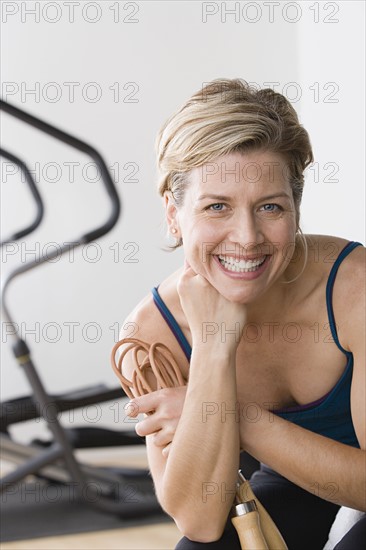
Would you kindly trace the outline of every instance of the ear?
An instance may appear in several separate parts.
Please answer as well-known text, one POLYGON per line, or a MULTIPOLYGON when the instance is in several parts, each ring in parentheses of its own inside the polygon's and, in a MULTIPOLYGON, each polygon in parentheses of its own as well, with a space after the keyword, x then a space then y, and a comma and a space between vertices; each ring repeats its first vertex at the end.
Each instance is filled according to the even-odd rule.
POLYGON ((173 196, 171 191, 165 191, 163 196, 165 207, 166 215, 166 219, 169 230, 176 229, 176 237, 179 232, 178 210, 173 196))

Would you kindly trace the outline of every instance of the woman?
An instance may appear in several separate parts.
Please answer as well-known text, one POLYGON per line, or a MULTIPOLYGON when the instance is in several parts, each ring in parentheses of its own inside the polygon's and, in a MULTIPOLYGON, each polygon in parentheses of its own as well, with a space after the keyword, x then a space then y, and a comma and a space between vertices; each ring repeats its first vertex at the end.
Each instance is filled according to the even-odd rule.
MULTIPOLYGON (((167 224, 178 245, 184 247, 185 265, 169 276, 125 319, 139 328, 134 337, 149 343, 162 342, 171 350, 188 383, 186 387, 159 390, 131 401, 130 414, 151 413, 135 427, 138 434, 146 437, 149 464, 160 503, 184 535, 177 548, 241 548, 229 516, 234 496, 240 452, 244 450, 261 462, 261 470, 252 475, 251 486, 276 523, 290 549, 322 549, 340 504, 365 511, 365 369, 363 339, 365 333, 364 298, 365 291, 364 246, 338 237, 302 235, 299 223, 304 169, 314 160, 309 139, 289 101, 271 90, 254 91, 242 80, 217 80, 196 93, 166 122, 158 138, 159 167, 162 175, 159 190, 165 204, 167 224)), ((359 548, 365 531, 365 517, 344 537, 341 548, 359 548)), ((123 365, 123 374, 131 379, 133 362, 127 353, 123 365)), ((120 338, 129 337, 123 330, 120 338)), ((158 388, 152 376, 149 381, 158 388)))

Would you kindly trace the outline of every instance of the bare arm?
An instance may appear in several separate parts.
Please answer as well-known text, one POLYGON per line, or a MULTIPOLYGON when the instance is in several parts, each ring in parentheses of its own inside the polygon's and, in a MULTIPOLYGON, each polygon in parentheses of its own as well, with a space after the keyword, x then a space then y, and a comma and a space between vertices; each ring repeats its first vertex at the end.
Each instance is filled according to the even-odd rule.
POLYGON ((203 352, 199 350, 192 353, 189 383, 181 417, 171 447, 161 481, 162 487, 161 493, 163 502, 167 511, 176 521, 178 528, 187 536, 202 542, 206 542, 220 538, 235 494, 235 485, 239 460, 239 425, 236 410, 236 381, 231 372, 235 372, 235 355, 230 357, 225 354, 203 352), (227 414, 223 422, 221 414, 210 414, 224 403, 228 410, 234 411, 234 414, 227 414))
POLYGON ((365 450, 351 447, 314 433, 263 410, 260 420, 256 424, 243 421, 240 428, 241 442, 244 448, 251 454, 294 483, 324 499, 353 508, 366 511, 365 485, 366 475, 366 455, 365 450), (269 420, 272 415, 273 421, 269 420))
POLYGON ((250 453, 258 459, 306 490, 315 493, 320 497, 338 504, 366 511, 366 406, 365 315, 365 268, 364 264, 365 250, 360 248, 352 261, 345 265, 337 283, 334 301, 336 308, 336 316, 342 329, 342 346, 353 353, 354 363, 351 391, 351 414, 360 449, 354 448, 314 433, 263 410, 259 422, 250 424, 243 417, 240 429, 241 445, 250 453))
POLYGON ((138 423, 135 430, 138 434, 146 437, 149 464, 159 501, 168 514, 173 517, 182 533, 196 541, 207 542, 217 539, 221 536, 234 497, 239 457, 239 411, 236 401, 236 378, 230 375, 235 359, 219 349, 215 352, 210 344, 211 356, 207 350, 198 350, 193 352, 191 362, 190 379, 187 388, 160 390, 132 400, 129 415, 133 417, 140 413, 155 412, 138 423), (163 446, 171 441, 169 456, 162 453, 163 446), (210 369, 200 368, 204 365, 211 365, 210 369), (202 517, 208 519, 204 523, 202 517))
MULTIPOLYGON (((136 428, 137 433, 146 436, 149 463, 159 501, 168 514, 172 516, 181 532, 193 540, 204 542, 216 540, 221 536, 234 498, 239 456, 239 413, 237 403, 236 372, 235 365, 237 343, 232 341, 222 342, 219 334, 217 340, 206 344, 201 341, 202 320, 216 321, 225 319, 230 326, 241 319, 244 326, 244 307, 227 301, 202 277, 190 272, 183 280, 180 289, 181 302, 186 303, 186 313, 191 329, 193 342, 188 385, 181 415, 168 455, 162 454, 162 447, 157 445, 159 439, 164 442, 166 435, 152 432, 164 415, 169 422, 169 415, 176 416, 174 411, 165 410, 163 405, 159 404, 159 418, 154 414, 142 421, 136 428)), ((164 399, 164 390, 132 400, 132 411, 145 413, 155 410, 154 398, 164 399)), ((129 368, 127 363, 123 366, 127 377, 129 368)))

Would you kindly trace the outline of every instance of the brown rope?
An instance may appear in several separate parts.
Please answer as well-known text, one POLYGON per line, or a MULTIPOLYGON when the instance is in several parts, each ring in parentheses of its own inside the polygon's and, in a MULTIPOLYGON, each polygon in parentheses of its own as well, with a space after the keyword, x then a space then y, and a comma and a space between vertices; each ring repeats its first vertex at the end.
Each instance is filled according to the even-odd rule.
POLYGON ((151 344, 132 338, 126 338, 116 343, 112 350, 111 359, 112 368, 119 379, 122 387, 128 397, 132 398, 150 393, 155 390, 148 384, 147 375, 150 369, 157 381, 157 389, 182 386, 187 384, 186 378, 184 378, 174 357, 168 348, 163 344, 158 342, 151 344), (134 370, 132 374, 132 380, 128 380, 122 373, 122 363, 128 352, 132 352, 134 370), (145 352, 145 357, 141 363, 138 361, 138 352, 145 352), (117 356, 120 351, 120 347, 126 344, 131 344, 123 350, 118 359, 117 356))

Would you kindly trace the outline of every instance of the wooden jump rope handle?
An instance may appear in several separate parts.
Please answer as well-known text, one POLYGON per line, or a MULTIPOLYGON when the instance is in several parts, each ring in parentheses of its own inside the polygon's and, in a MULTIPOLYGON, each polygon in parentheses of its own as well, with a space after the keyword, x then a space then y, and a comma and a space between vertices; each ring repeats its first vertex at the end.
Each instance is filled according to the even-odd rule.
MULTIPOLYGON (((239 538, 241 542, 242 549, 245 550, 261 548, 272 550, 287 550, 286 544, 280 532, 270 516, 264 507, 255 495, 250 485, 250 482, 244 478, 240 471, 239 472, 237 495, 237 502, 242 503, 255 502, 258 516, 258 528, 262 534, 267 546, 262 546, 256 547, 248 545, 244 546, 238 530, 240 520, 244 526, 245 515, 250 515, 252 512, 231 518, 234 526, 237 529, 239 538)), ((254 529, 255 524, 253 520, 251 520, 251 529, 254 529)), ((236 512, 240 504, 235 507, 236 512)))
MULTIPOLYGON (((187 384, 187 380, 183 377, 173 355, 165 345, 160 343, 148 344, 140 340, 132 338, 126 338, 116 343, 112 350, 111 359, 112 368, 119 379, 122 387, 126 394, 131 398, 149 393, 153 391, 146 378, 146 373, 148 369, 153 373, 157 382, 157 389, 183 386, 187 384), (133 352, 134 370, 131 381, 122 375, 122 362, 128 352, 133 352), (139 352, 144 352, 144 359, 140 364, 137 356, 139 352), (119 347, 129 344, 121 353, 119 347)), ((254 494, 249 482, 239 471, 235 512, 236 516, 231 519, 239 537, 242 550, 287 550, 287 547, 273 520, 254 494)))
POLYGON ((259 550, 268 550, 268 546, 261 528, 259 515, 255 501, 253 500, 235 506, 236 516, 232 518, 232 522, 237 532, 242 549, 259 550))

